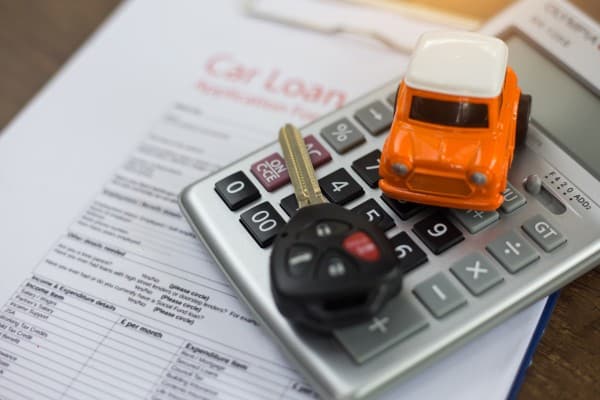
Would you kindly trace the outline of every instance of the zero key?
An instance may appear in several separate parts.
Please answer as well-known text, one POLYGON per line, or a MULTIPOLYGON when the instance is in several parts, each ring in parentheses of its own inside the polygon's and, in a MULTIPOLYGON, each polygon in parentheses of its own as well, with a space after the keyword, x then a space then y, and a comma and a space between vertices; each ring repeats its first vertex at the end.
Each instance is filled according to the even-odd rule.
POLYGON ((260 194, 256 187, 246 176, 242 171, 238 171, 217 182, 214 187, 216 192, 230 209, 234 211, 242 207, 259 198, 260 194))

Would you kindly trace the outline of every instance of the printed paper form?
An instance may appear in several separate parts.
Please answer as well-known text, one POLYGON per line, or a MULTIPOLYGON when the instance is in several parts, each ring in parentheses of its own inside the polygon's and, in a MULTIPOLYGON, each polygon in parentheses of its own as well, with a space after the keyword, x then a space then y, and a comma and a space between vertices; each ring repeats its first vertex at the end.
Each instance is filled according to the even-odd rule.
MULTIPOLYGON (((273 132, 285 120, 303 123, 396 76, 406 58, 355 41, 321 36, 247 19, 240 14, 237 1, 212 6, 210 15, 196 2, 181 3, 177 9, 164 9, 162 3, 142 2, 127 4, 2 135, 0 141, 0 239, 2 268, 0 330, 0 398, 159 398, 291 399, 312 398, 313 393, 265 336, 192 234, 176 206, 175 195, 186 184, 273 139, 273 132), (292 79, 329 96, 291 96, 283 90, 284 83, 292 79)), ((505 396, 541 308, 525 312, 401 386, 390 397, 422 398, 451 393, 469 398, 505 396), (494 381, 471 382, 474 367, 480 376, 494 377, 494 381)))

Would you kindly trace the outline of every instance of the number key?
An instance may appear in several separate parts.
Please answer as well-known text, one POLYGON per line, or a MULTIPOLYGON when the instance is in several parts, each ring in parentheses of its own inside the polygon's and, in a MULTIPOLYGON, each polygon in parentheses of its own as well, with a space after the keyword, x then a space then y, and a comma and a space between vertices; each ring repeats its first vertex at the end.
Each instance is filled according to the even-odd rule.
POLYGON ((240 221, 260 246, 264 248, 272 242, 280 229, 285 223, 281 217, 271 205, 269 202, 264 202, 240 214, 240 221))
POLYGON ((395 226, 393 219, 379 206, 375 200, 369 199, 356 207, 352 209, 352 211, 363 215, 371 222, 375 224, 384 231, 388 230, 395 226))
POLYGON ((215 185, 215 190, 229 208, 234 211, 259 198, 260 194, 255 186, 250 181, 242 171, 239 171, 219 181, 215 185))
POLYGON ((419 237, 434 254, 439 254, 460 242, 465 238, 457 227, 453 224, 440 212, 437 212, 415 224, 413 228, 414 233, 419 237))
POLYGON ((352 165, 353 170, 372 188, 376 188, 378 184, 380 177, 378 172, 381 154, 381 151, 375 150, 358 159, 353 162, 352 165))
POLYGON ((347 171, 341 168, 319 180, 319 183, 324 195, 326 196, 329 201, 336 204, 343 205, 359 197, 364 194, 364 190, 360 186, 348 173, 347 171))
POLYGON ((406 232, 402 232, 390 239, 392 245, 397 258, 400 260, 402 269, 405 273, 419 266, 427 261, 427 256, 408 235, 406 232))

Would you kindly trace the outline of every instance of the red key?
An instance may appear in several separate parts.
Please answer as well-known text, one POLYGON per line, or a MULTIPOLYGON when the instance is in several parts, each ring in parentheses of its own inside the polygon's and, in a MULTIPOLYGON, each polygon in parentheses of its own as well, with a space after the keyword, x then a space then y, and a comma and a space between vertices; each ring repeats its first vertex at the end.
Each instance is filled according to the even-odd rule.
MULTIPOLYGON (((251 165, 251 171, 267 191, 271 192, 288 183, 290 179, 285 162, 282 156, 276 152, 266 157, 251 165)), ((316 168, 326 163, 331 160, 331 156, 313 135, 309 135, 304 138, 312 164, 316 168)))
POLYGON ((316 168, 326 163, 331 160, 331 156, 329 153, 320 143, 313 135, 309 135, 304 138, 304 142, 306 143, 308 152, 312 163, 315 168, 316 168))
POLYGON ((264 186, 266 190, 270 192, 288 183, 290 179, 283 157, 278 153, 274 153, 251 165, 251 171, 260 182, 264 186))
POLYGON ((361 231, 358 231, 345 238, 342 244, 343 248, 350 254, 362 260, 370 262, 378 261, 380 257, 380 252, 374 241, 365 233, 361 231))

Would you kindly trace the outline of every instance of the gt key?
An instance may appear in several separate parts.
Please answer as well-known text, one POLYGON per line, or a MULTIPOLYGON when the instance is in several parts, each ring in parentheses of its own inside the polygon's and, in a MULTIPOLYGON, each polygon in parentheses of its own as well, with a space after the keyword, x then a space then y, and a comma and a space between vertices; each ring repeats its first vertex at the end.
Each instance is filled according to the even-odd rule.
POLYGON ((271 285, 275 301, 281 313, 292 322, 316 331, 325 332, 362 322, 374 316, 384 304, 401 290, 402 272, 392 246, 382 230, 361 216, 338 205, 327 203, 322 195, 301 134, 294 126, 287 124, 279 131, 279 138, 299 208, 275 239, 270 259, 271 285))

